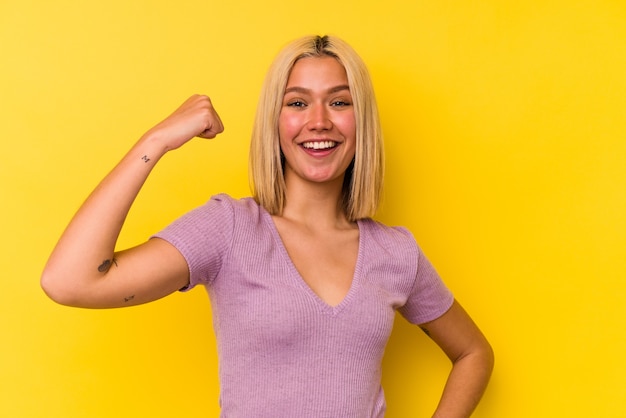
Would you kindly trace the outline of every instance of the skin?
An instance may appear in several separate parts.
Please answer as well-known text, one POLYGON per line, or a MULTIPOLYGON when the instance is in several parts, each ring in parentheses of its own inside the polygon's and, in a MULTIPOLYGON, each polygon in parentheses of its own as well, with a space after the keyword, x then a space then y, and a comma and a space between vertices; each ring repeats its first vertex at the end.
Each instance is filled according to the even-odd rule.
POLYGON ((336 188, 336 180, 342 180, 345 172, 354 157, 356 148, 356 125, 354 111, 346 73, 343 67, 336 59, 330 57, 301 59, 294 66, 288 80, 279 119, 279 127, 280 145, 286 160, 285 173, 286 182, 291 181, 293 187, 302 187, 294 185, 295 177, 328 188, 321 183, 332 183, 332 189, 336 188), (334 145, 329 148, 325 148, 330 142, 334 145), (320 149, 304 148, 313 146, 320 149))
POLYGON ((276 227, 293 262, 303 279, 315 293, 330 305, 338 305, 348 292, 352 282, 358 251, 359 232, 356 223, 349 222, 339 205, 344 173, 355 155, 356 129, 353 105, 346 74, 342 65, 332 57, 300 59, 294 66, 288 80, 279 119, 279 132, 281 148, 285 157, 286 206, 282 215, 273 217, 276 227))
POLYGON ((55 301, 65 305, 92 308, 108 308, 135 305, 159 299, 185 286, 188 282, 188 268, 182 255, 170 244, 160 239, 152 239, 136 247, 115 253, 115 244, 127 214, 139 191, 155 165, 167 152, 178 148, 194 137, 213 138, 223 131, 223 126, 208 97, 196 95, 191 97, 166 119, 144 134, 134 146, 95 189, 76 213, 59 240, 48 261, 41 278, 42 289, 55 301))
MULTIPOLYGON (((272 217, 290 257, 306 283, 329 305, 338 305, 349 291, 357 258, 359 234, 356 224, 347 220, 339 204, 344 173, 355 153, 355 119, 345 70, 334 58, 304 58, 296 63, 289 78, 279 121, 280 142, 285 158, 286 205, 283 214, 272 217), (315 143, 323 148, 331 144, 331 148, 314 151, 315 143)), ((212 139, 223 131, 223 125, 208 96, 194 95, 168 117, 145 134, 87 198, 65 230, 50 257, 42 275, 41 284, 45 292, 58 303, 77 307, 102 308, 129 306, 153 301, 174 292, 188 284, 188 267, 182 255, 169 243, 156 238, 128 250, 115 252, 115 245, 126 215, 153 167, 167 152, 177 149, 194 137, 212 139)), ((434 417, 469 417, 486 389, 493 365, 493 353, 487 340, 457 301, 441 318, 420 326, 451 360, 452 368, 434 417)))

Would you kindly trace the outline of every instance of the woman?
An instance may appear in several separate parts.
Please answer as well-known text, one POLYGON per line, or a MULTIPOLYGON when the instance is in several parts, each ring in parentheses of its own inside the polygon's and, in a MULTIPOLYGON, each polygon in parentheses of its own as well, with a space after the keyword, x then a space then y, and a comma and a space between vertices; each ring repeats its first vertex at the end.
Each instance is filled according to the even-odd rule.
POLYGON ((453 367, 434 417, 463 417, 471 415, 485 388, 493 365, 493 352, 483 335, 447 289, 406 229, 387 227, 371 219, 378 203, 382 181, 382 143, 375 100, 367 69, 355 52, 339 38, 311 36, 296 40, 283 49, 268 72, 259 103, 250 152, 250 170, 254 198, 236 200, 221 194, 178 220, 141 246, 115 253, 115 243, 129 209, 154 165, 168 152, 181 146, 194 137, 215 138, 224 128, 208 96, 193 96, 171 115, 146 133, 100 184, 75 215, 53 251, 42 277, 42 287, 53 300, 66 305, 95 308, 116 307, 145 303, 199 284, 205 285, 210 295, 218 345, 222 417, 383 417, 386 405, 380 384, 382 357, 397 311, 424 330, 452 360, 453 367))

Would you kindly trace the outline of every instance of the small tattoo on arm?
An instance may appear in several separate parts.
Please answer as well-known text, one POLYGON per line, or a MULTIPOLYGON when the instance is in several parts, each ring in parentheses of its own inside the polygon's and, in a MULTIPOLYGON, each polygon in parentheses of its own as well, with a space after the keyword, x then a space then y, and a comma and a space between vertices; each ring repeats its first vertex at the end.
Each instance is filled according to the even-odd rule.
POLYGON ((423 332, 429 337, 430 337, 430 333, 426 327, 420 327, 423 332))
POLYGON ((103 261, 101 265, 98 267, 98 271, 102 273, 106 273, 111 267, 114 263, 117 267, 117 262, 115 258, 111 259, 108 259, 103 261))
POLYGON ((150 161, 150 157, 149 159, 147 155, 144 155, 142 158, 142 160, 146 163, 150 161))
POLYGON ((134 299, 135 295, 131 295, 129 296, 124 298, 124 301, 127 302, 128 302, 134 299))

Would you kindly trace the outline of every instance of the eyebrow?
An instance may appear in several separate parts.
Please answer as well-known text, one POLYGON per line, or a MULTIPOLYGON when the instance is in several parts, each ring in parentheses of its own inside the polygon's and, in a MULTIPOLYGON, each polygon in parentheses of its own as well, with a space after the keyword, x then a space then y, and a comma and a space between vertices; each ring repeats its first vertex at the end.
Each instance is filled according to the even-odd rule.
MULTIPOLYGON (((292 86, 294 87, 290 87, 285 90, 285 94, 293 92, 302 93, 310 93, 311 90, 306 88, 297 86, 292 86)), ((347 90, 349 91, 350 89, 348 85, 338 85, 327 90, 327 93, 330 94, 336 93, 340 91, 347 90)))

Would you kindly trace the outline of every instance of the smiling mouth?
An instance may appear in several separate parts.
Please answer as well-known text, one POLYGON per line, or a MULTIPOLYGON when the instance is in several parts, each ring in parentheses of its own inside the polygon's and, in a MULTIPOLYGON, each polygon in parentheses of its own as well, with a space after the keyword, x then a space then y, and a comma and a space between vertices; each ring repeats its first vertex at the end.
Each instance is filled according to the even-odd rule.
POLYGON ((309 141, 301 144, 305 149, 322 150, 330 149, 335 147, 339 144, 338 143, 334 141, 309 141))

